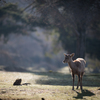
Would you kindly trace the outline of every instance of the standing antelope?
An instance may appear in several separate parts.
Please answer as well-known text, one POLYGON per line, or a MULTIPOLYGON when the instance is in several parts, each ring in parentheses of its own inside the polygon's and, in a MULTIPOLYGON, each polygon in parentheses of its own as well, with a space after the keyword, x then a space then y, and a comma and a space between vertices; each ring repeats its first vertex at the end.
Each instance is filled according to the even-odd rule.
POLYGON ((72 90, 74 90, 74 78, 75 74, 78 75, 78 79, 77 90, 79 86, 79 82, 80 83, 80 87, 82 91, 82 77, 84 73, 86 61, 82 58, 77 58, 77 59, 73 61, 72 58, 75 54, 74 53, 70 54, 65 54, 64 52, 65 58, 63 62, 64 63, 68 63, 69 66, 71 70, 73 81, 73 85, 72 90))

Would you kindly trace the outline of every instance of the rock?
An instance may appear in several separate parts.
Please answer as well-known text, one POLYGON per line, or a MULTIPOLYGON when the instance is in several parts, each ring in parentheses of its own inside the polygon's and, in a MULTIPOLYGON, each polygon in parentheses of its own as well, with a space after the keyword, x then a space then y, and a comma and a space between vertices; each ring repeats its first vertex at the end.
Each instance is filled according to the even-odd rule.
POLYGON ((15 85, 21 85, 21 83, 22 79, 16 79, 14 83, 12 84, 15 85))
POLYGON ((41 98, 41 100, 46 100, 43 98, 41 98))

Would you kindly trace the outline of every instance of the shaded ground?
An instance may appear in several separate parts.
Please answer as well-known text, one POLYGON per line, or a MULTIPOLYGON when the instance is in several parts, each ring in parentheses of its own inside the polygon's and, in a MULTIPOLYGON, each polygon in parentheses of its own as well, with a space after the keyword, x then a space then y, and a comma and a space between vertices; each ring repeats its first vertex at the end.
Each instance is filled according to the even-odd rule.
POLYGON ((88 97, 95 95, 94 93, 90 91, 85 89, 85 91, 84 89, 81 93, 75 90, 75 91, 77 94, 77 96, 72 97, 78 99, 83 99, 85 95, 86 96, 90 96, 88 97))
MULTIPOLYGON (((89 74, 84 76, 83 81, 83 89, 84 89, 81 93, 80 89, 76 90, 76 88, 73 92, 72 87, 72 79, 70 74, 66 74, 54 72, 39 72, 29 73, 11 72, 5 72, 1 71, 0 74, 0 100, 42 100, 43 97, 46 100, 74 100, 78 99, 95 100, 99 100, 100 96, 100 74, 89 74), (18 78, 21 78, 22 80, 22 84, 27 83, 32 83, 28 85, 17 86, 13 86, 13 82, 18 78)), ((76 76, 76 80, 77 82, 77 78, 76 76)), ((75 85, 77 83, 76 81, 75 85)))
MULTIPOLYGON (((40 72, 42 73, 38 72, 34 74, 36 74, 42 76, 37 80, 36 81, 37 84, 50 85, 62 85, 60 86, 72 85, 72 79, 71 74, 66 74, 55 72, 50 72, 52 73, 48 72, 40 72)), ((85 74, 83 77, 83 86, 100 87, 100 74, 85 74)), ((77 85, 77 81, 78 79, 76 75, 75 80, 75 85, 77 85)))

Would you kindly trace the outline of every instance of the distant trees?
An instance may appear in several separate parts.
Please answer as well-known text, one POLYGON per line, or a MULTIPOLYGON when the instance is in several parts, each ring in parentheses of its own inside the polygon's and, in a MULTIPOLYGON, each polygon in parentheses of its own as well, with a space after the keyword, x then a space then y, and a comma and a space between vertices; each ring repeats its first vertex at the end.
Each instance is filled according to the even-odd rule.
POLYGON ((5 4, 5 6, 1 6, 0 9, 0 39, 4 41, 5 42, 9 39, 9 35, 12 34, 20 34, 27 35, 31 32, 29 31, 35 31, 34 26, 35 28, 38 24, 39 27, 40 22, 39 22, 34 21, 33 23, 31 15, 23 12, 21 8, 17 7, 19 6, 15 4, 10 3, 12 4, 5 4))
POLYGON ((12 31, 15 33, 23 33, 27 32, 26 29, 31 28, 28 30, 34 30, 34 27, 38 26, 41 27, 48 29, 56 29, 59 33, 59 41, 63 42, 62 43, 63 48, 69 52, 76 52, 76 57, 85 57, 85 53, 89 53, 91 55, 95 54, 94 55, 99 58, 98 53, 99 49, 96 41, 94 40, 97 40, 99 44, 100 39, 99 36, 100 38, 99 32, 100 34, 100 0, 73 0, 31 0, 23 0, 23 2, 28 2, 29 4, 26 8, 22 9, 18 9, 18 7, 12 7, 10 4, 9 7, 2 7, 0 10, 0 18, 3 18, 0 23, 1 23, 1 34, 3 31, 5 37, 12 31), (30 9, 31 9, 29 14, 25 16, 23 12, 29 8, 30 9), (7 29, 8 26, 4 26, 4 19, 6 23, 9 23, 9 28, 7 29), (95 43, 93 44, 96 48, 97 46, 97 49, 95 49, 96 53, 94 52, 93 47, 91 43, 95 43), (9 19, 6 18, 6 21, 3 16, 9 17, 9 19), (10 27, 12 24, 12 30, 10 31, 10 27), (97 39, 92 39, 95 37, 97 39), (4 11, 7 14, 5 15, 4 11), (9 31, 6 32, 6 30, 9 30, 9 31), (12 22, 12 18, 14 19, 12 22), (20 21, 20 22, 18 21, 19 19, 20 21), (9 12, 9 15, 7 15, 8 14, 9 12), (16 27, 15 25, 16 22, 16 27), (23 25, 21 24, 24 23, 23 25), (27 26, 28 24, 28 28, 27 26))
POLYGON ((59 35, 60 33, 59 40, 62 42, 63 48, 69 52, 75 52, 76 50, 76 57, 85 57, 85 52, 90 53, 88 49, 85 48, 90 46, 88 45, 87 44, 88 39, 87 37, 95 36, 96 33, 97 35, 99 31, 100 33, 100 26, 99 28, 100 23, 100 0, 65 0, 34 0, 36 1, 32 1, 31 5, 26 7, 28 9, 29 6, 33 11, 34 12, 31 12, 35 18, 42 19, 42 21, 48 25, 49 27, 50 25, 54 28, 55 27, 59 29, 59 35), (94 27, 97 29, 94 29, 95 33, 91 33, 92 29, 92 27, 94 27), (95 25, 93 23, 97 22, 98 20, 97 27, 95 27, 95 25), (99 30, 98 32, 96 31, 99 30), (98 30, 97 28, 98 26, 98 30))
POLYGON ((0 38, 1 38, 5 41, 9 40, 8 39, 8 35, 11 34, 25 34, 26 25, 27 21, 24 17, 24 16, 21 15, 21 9, 18 9, 18 6, 14 4, 8 4, 8 5, 1 7, 0 8, 0 38))

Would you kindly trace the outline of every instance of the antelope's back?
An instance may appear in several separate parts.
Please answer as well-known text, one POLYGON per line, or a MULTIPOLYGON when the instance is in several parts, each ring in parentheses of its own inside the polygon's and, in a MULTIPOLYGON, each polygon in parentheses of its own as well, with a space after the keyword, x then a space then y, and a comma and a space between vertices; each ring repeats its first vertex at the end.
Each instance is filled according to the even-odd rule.
POLYGON ((85 70, 86 61, 82 58, 77 58, 76 60, 80 62, 81 66, 79 70, 82 72, 86 71, 85 70))

